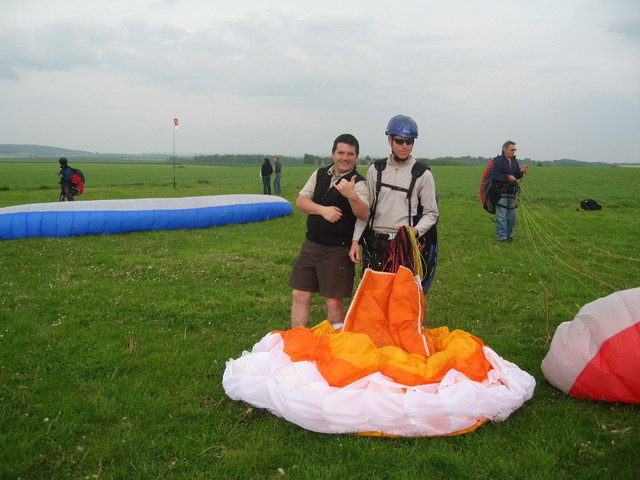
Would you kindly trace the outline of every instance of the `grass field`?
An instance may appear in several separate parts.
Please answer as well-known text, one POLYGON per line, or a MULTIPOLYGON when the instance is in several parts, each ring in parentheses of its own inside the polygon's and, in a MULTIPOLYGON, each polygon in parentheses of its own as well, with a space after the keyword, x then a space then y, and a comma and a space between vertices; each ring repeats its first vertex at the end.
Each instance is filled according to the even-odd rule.
MULTIPOLYGON (((237 357, 271 330, 288 328, 291 291, 287 286, 289 271, 304 236, 305 216, 295 209, 293 215, 264 222, 196 230, 162 231, 66 238, 37 238, 0 241, 0 478, 43 479, 200 479, 209 478, 232 479, 636 479, 640 470, 640 413, 638 406, 577 400, 547 384, 539 367, 557 324, 572 319, 582 305, 618 290, 640 286, 640 265, 637 245, 640 234, 640 168, 530 168, 522 186, 515 243, 497 244, 492 217, 481 208, 477 194, 481 167, 433 167, 441 209, 439 270, 427 298, 427 324, 466 330, 537 378, 535 396, 503 423, 489 423, 466 435, 437 438, 381 438, 316 434, 226 397, 220 383, 226 360, 237 357), (602 211, 577 211, 583 198, 593 198, 603 205, 602 211)), ((258 168, 185 166, 174 169, 165 165, 76 164, 87 175, 87 189, 78 201, 113 198, 169 197, 262 192, 258 168)), ((2 164, 0 207, 57 200, 56 164, 2 164)), ((284 166, 283 197, 292 202, 313 168, 284 166)), ((323 303, 317 298, 312 307, 312 324, 323 320, 323 303)))

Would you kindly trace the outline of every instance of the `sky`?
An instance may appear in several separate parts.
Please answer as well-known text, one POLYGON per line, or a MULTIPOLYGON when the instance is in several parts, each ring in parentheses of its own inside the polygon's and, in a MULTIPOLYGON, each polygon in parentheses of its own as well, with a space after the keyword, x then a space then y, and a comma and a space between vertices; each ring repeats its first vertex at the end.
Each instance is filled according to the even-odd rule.
POLYGON ((384 132, 390 118, 399 114, 411 116, 420 128, 413 155, 422 158, 498 155, 505 140, 517 141, 519 157, 542 161, 567 158, 583 161, 640 162, 640 2, 636 0, 349 0, 290 0, 0 0, 0 144, 36 144, 103 153, 173 153, 180 155, 202 154, 329 155, 334 137, 351 132, 360 141, 360 156, 383 157, 390 151, 384 132), (179 129, 174 131, 173 118, 179 118, 179 129))

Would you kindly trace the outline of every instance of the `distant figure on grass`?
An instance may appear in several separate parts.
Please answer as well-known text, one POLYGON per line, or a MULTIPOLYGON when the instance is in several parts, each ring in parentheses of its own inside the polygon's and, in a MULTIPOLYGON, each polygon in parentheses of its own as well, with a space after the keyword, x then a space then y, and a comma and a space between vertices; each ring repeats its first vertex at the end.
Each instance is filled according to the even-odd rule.
POLYGON ((282 174, 282 167, 279 156, 274 156, 274 166, 275 176, 273 185, 274 187, 274 194, 279 195, 281 192, 281 187, 280 182, 282 174))
POLYGON ((264 158, 264 161, 261 168, 261 175, 263 182, 263 194, 267 195, 271 195, 271 183, 270 181, 273 170, 272 166, 268 158, 264 158))
POLYGON ((497 157, 493 160, 493 166, 490 173, 493 181, 497 183, 497 187, 500 191, 500 201, 496 204, 495 215, 495 219, 497 238, 499 242, 509 242, 514 240, 513 232, 516 222, 516 196, 519 191, 517 180, 523 177, 526 173, 528 166, 520 167, 515 155, 516 150, 516 143, 509 140, 504 143, 502 147, 502 154, 497 157))
POLYGON ((60 169, 58 174, 60 186, 61 186, 60 201, 74 201, 74 194, 72 182, 73 170, 68 164, 68 160, 65 156, 59 159, 60 169))
POLYGON ((327 320, 333 324, 341 323, 345 316, 343 299, 352 296, 355 273, 355 266, 349 257, 350 244, 356 219, 366 221, 369 215, 368 196, 365 178, 358 173, 356 168, 359 152, 359 142, 352 134, 342 134, 334 140, 332 151, 333 164, 315 171, 300 192, 295 205, 303 212, 308 214, 306 238, 303 242, 300 253, 293 265, 289 286, 293 288, 293 300, 291 312, 291 324, 292 328, 306 325, 309 320, 310 309, 309 302, 314 292, 325 298, 327 309, 327 320))

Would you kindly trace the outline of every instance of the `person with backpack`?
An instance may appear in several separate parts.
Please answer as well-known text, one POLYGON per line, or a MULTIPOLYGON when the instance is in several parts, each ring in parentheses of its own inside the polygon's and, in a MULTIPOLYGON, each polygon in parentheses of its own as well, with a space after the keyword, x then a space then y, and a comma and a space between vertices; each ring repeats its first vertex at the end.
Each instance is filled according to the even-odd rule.
POLYGON ((359 152, 359 142, 352 134, 342 134, 335 138, 332 149, 332 164, 314 171, 300 192, 295 205, 307 215, 307 233, 299 254, 293 265, 289 285, 293 290, 293 301, 291 311, 291 324, 292 328, 306 325, 309 319, 310 311, 309 303, 314 292, 325 298, 327 310, 327 319, 331 324, 342 323, 346 314, 342 299, 352 296, 355 273, 355 266, 349 258, 350 243, 356 219, 366 221, 369 214, 368 196, 365 180, 358 172, 356 168, 359 152))
POLYGON ((61 190, 60 201, 74 201, 74 193, 73 186, 72 182, 73 170, 68 164, 68 159, 64 157, 59 158, 60 170, 58 176, 60 179, 61 190))
POLYGON ((513 232, 516 222, 516 196, 519 191, 517 180, 522 178, 526 173, 527 165, 520 167, 515 154, 517 149, 515 142, 508 140, 502 145, 502 154, 495 158, 490 172, 491 178, 495 183, 497 188, 500 192, 500 199, 495 207, 495 221, 497 238, 499 242, 509 242, 513 240, 513 232))
MULTIPOLYGON (((416 237, 425 239, 430 231, 434 237, 432 247, 437 250, 437 240, 435 236, 435 227, 439 217, 434 178, 426 165, 416 161, 412 154, 414 143, 419 134, 416 122, 410 117, 398 114, 389 121, 385 132, 391 151, 388 158, 376 161, 368 170, 366 177, 370 203, 370 213, 368 221, 358 220, 354 229, 349 256, 354 263, 360 263, 362 257, 363 270, 369 268, 379 271, 384 270, 389 258, 389 245, 400 227, 409 226, 416 237), (359 249, 362 242, 362 255, 359 249)), ((430 271, 434 272, 435 263, 430 271)))

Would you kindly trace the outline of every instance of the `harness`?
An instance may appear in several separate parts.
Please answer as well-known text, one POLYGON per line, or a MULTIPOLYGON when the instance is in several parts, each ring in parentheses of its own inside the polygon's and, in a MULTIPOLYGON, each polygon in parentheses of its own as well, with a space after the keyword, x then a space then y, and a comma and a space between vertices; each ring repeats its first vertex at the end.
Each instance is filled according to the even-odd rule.
POLYGON ((430 169, 426 164, 416 161, 412 167, 411 174, 411 181, 408 188, 393 185, 382 182, 382 173, 386 167, 387 163, 387 159, 383 159, 374 161, 374 166, 377 172, 377 176, 375 198, 370 210, 370 214, 367 227, 372 228, 380 192, 383 186, 392 190, 406 192, 406 202, 408 206, 408 217, 410 226, 415 226, 421 215, 422 206, 418 203, 418 209, 417 216, 412 219, 411 212, 411 200, 414 187, 417 180, 425 171, 430 169))
POLYGON ((507 198, 512 198, 516 200, 516 205, 512 207, 509 207, 500 203, 500 200, 497 202, 496 207, 504 208, 509 210, 517 208, 517 194, 519 194, 520 190, 518 182, 512 182, 514 183, 504 184, 499 187, 500 194, 502 199, 506 197, 502 197, 503 194, 507 196, 507 198))
MULTIPOLYGON (((411 226, 415 226, 418 222, 422 214, 423 209, 419 198, 416 217, 412 217, 411 203, 412 195, 417 179, 421 177, 425 171, 430 169, 426 164, 416 161, 411 170, 411 181, 408 188, 387 184, 382 182, 382 173, 386 167, 387 159, 383 159, 373 162, 377 172, 377 178, 375 194, 375 198, 370 210, 370 216, 363 237, 364 243, 367 244, 367 233, 374 235, 370 240, 373 244, 367 246, 377 250, 381 247, 385 249, 392 237, 375 233, 372 228, 378 202, 379 196, 382 186, 397 191, 406 192, 406 202, 408 206, 408 222, 411 226)), ((423 235, 417 239, 419 245, 420 255, 426 267, 426 275, 422 282, 423 290, 425 295, 434 279, 437 262, 438 247, 437 232, 437 222, 423 235)), ((383 259, 378 257, 377 260, 381 262, 383 259)))
MULTIPOLYGON (((500 194, 500 198, 506 198, 502 195, 504 195, 508 198, 512 198, 517 201, 517 195, 519 194, 520 190, 518 182, 517 181, 512 183, 505 183, 497 182, 496 187, 500 194)), ((500 207, 509 210, 517 208, 517 204, 513 207, 509 207, 500 203, 500 199, 497 200, 496 207, 500 207)), ((502 157, 502 158, 506 158, 503 156, 498 156, 490 163, 492 164, 502 157)), ((511 169, 511 162, 509 159, 509 168, 508 172, 513 173, 511 169)), ((515 156, 511 158, 515 159, 515 156)))

